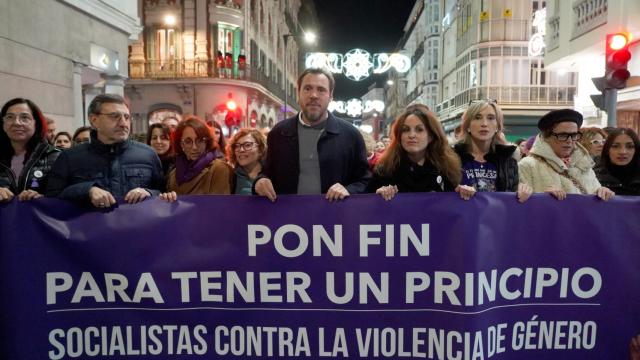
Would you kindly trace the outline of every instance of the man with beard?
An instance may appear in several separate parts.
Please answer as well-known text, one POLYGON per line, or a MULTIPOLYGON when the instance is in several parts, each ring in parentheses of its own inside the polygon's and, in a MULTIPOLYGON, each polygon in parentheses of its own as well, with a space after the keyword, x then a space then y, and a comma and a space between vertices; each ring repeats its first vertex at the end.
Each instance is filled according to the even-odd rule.
POLYGON ((298 102, 301 109, 300 113, 277 124, 268 134, 266 163, 263 169, 263 175, 254 182, 254 192, 274 202, 278 194, 325 194, 328 201, 341 200, 351 194, 364 193, 370 177, 363 138, 355 127, 348 122, 336 117, 326 110, 332 98, 335 82, 331 73, 324 69, 312 68, 306 70, 298 77, 298 102))
POLYGON ((47 189, 47 195, 85 203, 89 202, 96 208, 109 208, 117 203, 114 197, 123 197, 127 203, 137 203, 153 195, 158 195, 160 190, 164 190, 163 172, 160 161, 154 150, 145 144, 129 140, 131 121, 130 112, 123 98, 119 95, 102 94, 95 97, 88 109, 89 117, 92 127, 90 142, 78 145, 62 153, 58 158, 53 167, 47 189))

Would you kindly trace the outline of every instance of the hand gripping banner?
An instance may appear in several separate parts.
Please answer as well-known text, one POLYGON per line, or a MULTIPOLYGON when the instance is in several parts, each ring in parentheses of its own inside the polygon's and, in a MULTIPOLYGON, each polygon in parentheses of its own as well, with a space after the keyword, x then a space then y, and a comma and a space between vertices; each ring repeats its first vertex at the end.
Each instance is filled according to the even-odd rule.
POLYGON ((52 199, 0 204, 0 300, 1 310, 0 351, 2 359, 158 359, 247 359, 396 358, 419 359, 624 359, 629 355, 628 341, 640 331, 640 198, 618 197, 606 203, 589 196, 572 196, 560 202, 545 194, 534 195, 526 204, 518 204, 513 194, 478 194, 468 202, 453 194, 401 194, 388 203, 375 195, 352 196, 344 201, 330 203, 321 196, 282 196, 273 204, 259 197, 223 196, 186 196, 171 205, 154 198, 135 205, 122 204, 110 211, 95 210, 52 199))

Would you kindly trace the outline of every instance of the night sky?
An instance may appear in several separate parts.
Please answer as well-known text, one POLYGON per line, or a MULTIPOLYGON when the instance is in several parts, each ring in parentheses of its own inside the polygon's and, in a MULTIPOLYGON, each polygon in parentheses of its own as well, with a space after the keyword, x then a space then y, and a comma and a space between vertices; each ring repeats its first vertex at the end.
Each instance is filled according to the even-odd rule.
MULTIPOLYGON (((380 52, 392 52, 396 47, 403 34, 403 29, 416 0, 314 0, 320 26, 317 30, 318 38, 318 44, 314 50, 318 52, 337 52, 343 54, 354 48, 361 48, 372 54, 380 52)), ((358 98, 366 93, 369 86, 377 80, 381 87, 386 79, 386 74, 372 76, 358 82, 353 81, 340 74, 334 74, 336 78, 336 89, 334 95, 334 100, 347 100, 351 98, 358 98)))

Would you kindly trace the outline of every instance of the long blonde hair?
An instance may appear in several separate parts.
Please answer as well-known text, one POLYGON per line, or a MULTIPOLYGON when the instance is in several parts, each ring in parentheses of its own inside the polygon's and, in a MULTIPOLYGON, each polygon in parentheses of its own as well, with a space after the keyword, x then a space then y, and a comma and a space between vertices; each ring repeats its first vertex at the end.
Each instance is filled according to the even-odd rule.
POLYGON ((411 115, 418 117, 424 124, 428 132, 429 138, 429 142, 425 151, 425 160, 434 166, 452 183, 454 187, 460 183, 461 179, 461 163, 459 158, 449 145, 447 137, 439 121, 434 113, 430 111, 427 106, 420 104, 416 104, 406 108, 404 112, 397 117, 392 127, 391 134, 391 143, 381 157, 376 167, 376 172, 381 175, 386 176, 391 176, 399 167, 402 156, 406 155, 406 151, 402 148, 401 141, 401 137, 402 129, 407 118, 411 115))

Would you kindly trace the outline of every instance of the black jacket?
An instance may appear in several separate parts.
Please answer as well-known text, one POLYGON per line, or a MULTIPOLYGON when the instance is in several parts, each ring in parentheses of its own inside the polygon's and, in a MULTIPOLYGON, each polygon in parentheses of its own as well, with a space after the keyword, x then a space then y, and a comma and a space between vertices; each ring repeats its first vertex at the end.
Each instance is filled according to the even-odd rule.
POLYGON ((624 178, 614 176, 607 168, 600 164, 598 164, 594 169, 598 180, 602 186, 606 187, 613 191, 618 195, 625 195, 640 196, 640 169, 637 168, 635 172, 631 172, 624 178))
POLYGON ((47 195, 75 201, 88 201, 89 190, 95 186, 110 192, 113 196, 123 197, 131 190, 138 187, 146 189, 153 195, 158 195, 165 185, 160 160, 152 148, 144 144, 130 140, 108 145, 104 144, 97 139, 95 131, 91 131, 91 143, 81 144, 62 153, 54 165, 49 180, 47 195))
MULTIPOLYGON (((495 147, 495 152, 490 152, 485 155, 485 160, 495 165, 497 169, 496 190, 500 192, 517 192, 519 181, 518 166, 517 161, 513 158, 513 154, 517 146, 496 144, 495 147)), ((467 149, 467 145, 463 143, 454 144, 454 149, 460 158, 463 165, 467 162, 473 160, 473 155, 467 149)))
POLYGON ((422 166, 412 162, 407 157, 402 157, 397 170, 390 176, 383 176, 375 172, 367 188, 367 192, 374 193, 379 187, 390 185, 394 185, 398 187, 398 191, 402 193, 407 192, 448 192, 454 190, 453 186, 450 181, 446 178, 432 165, 426 163, 422 166))
MULTIPOLYGON (((329 188, 336 183, 340 183, 352 194, 364 193, 371 175, 369 170, 363 138, 357 129, 352 125, 344 120, 338 118, 329 113, 323 133, 320 137, 317 144, 321 181, 321 192, 326 193, 329 188)), ((267 154, 263 170, 264 176, 270 178, 277 194, 297 194, 300 167, 299 160, 298 125, 299 117, 297 115, 279 123, 269 132, 267 154)))
POLYGON ((36 147, 29 155, 24 164, 24 167, 17 180, 11 168, 11 158, 0 161, 0 187, 7 188, 16 195, 25 190, 33 190, 44 195, 47 186, 48 176, 54 163, 60 154, 59 150, 45 142, 41 142, 36 147))

